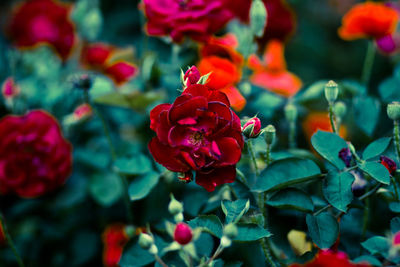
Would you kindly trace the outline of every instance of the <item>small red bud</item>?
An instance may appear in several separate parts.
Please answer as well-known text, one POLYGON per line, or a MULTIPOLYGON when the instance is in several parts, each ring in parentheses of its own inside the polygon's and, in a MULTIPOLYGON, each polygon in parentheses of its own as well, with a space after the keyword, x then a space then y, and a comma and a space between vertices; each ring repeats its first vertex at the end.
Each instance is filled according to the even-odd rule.
POLYGON ((183 182, 185 183, 189 183, 189 182, 193 181, 193 175, 191 171, 187 172, 181 174, 184 176, 178 176, 178 179, 183 182))
POLYGON ((393 246, 400 246, 400 231, 398 231, 393 237, 393 246))
POLYGON ((174 233, 174 240, 178 243, 182 245, 185 245, 191 242, 193 236, 191 228, 185 223, 183 223, 181 222, 176 225, 174 233))
POLYGON ((0 246, 6 243, 6 240, 3 227, 2 222, 1 220, 0 223, 0 246))
POLYGON ((391 159, 387 157, 382 155, 380 158, 381 162, 382 165, 386 167, 391 175, 394 175, 397 169, 397 166, 395 162, 391 159))
POLYGON ((245 137, 250 138, 255 138, 259 136, 261 132, 261 122, 259 118, 255 117, 247 121, 242 128, 242 132, 245 137))
POLYGON ((19 95, 20 91, 19 87, 15 84, 13 77, 8 77, 4 82, 2 86, 2 93, 4 98, 6 99, 10 99, 18 95, 19 95))
POLYGON ((196 67, 197 66, 192 66, 191 68, 186 71, 184 77, 184 81, 188 80, 186 86, 194 84, 197 84, 201 76, 200 72, 199 71, 196 67))
POLYGON ((86 103, 79 106, 74 110, 73 115, 74 119, 78 121, 78 120, 82 120, 91 117, 93 113, 92 108, 89 104, 86 103))

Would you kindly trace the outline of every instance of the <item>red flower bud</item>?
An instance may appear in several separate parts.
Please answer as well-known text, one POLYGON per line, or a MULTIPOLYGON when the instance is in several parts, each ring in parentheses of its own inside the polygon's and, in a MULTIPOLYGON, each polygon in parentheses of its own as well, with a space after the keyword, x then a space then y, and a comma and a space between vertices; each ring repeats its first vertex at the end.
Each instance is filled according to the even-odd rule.
POLYGON ((0 221, 0 246, 6 243, 6 240, 4 231, 2 223, 2 221, 0 221))
POLYGON ((111 225, 106 228, 104 232, 102 237, 104 246, 103 257, 104 267, 118 267, 118 264, 122 255, 123 249, 126 244, 129 240, 129 238, 125 231, 125 225, 117 223, 111 225))
POLYGON ((191 228, 185 223, 178 223, 176 226, 174 233, 174 240, 180 244, 183 245, 185 245, 192 241, 192 237, 193 237, 191 228))
POLYGON ((201 76, 200 72, 199 71, 196 67, 197 66, 192 66, 191 68, 186 71, 184 77, 184 81, 188 80, 187 81, 186 86, 194 84, 197 84, 201 76))
POLYGON ((76 121, 85 119, 91 117, 93 113, 92 108, 89 104, 85 103, 77 107, 74 111, 73 116, 76 121))
POLYGON ((183 173, 183 176, 179 176, 178 179, 183 182, 188 183, 192 181, 193 181, 193 175, 191 171, 183 173))
POLYGON ((261 132, 261 122, 258 117, 254 117, 247 121, 242 128, 242 132, 245 137, 250 138, 254 138, 258 137, 261 132))
POLYGON ((398 231, 393 237, 393 246, 400 246, 400 231, 398 231))
POLYGON ((13 77, 8 77, 4 82, 2 86, 2 94, 5 99, 10 99, 18 95, 19 95, 20 91, 19 87, 15 84, 13 77))
POLYGON ((397 169, 397 166, 395 162, 391 159, 387 157, 382 155, 380 158, 381 162, 382 165, 386 167, 391 175, 394 175, 397 169))

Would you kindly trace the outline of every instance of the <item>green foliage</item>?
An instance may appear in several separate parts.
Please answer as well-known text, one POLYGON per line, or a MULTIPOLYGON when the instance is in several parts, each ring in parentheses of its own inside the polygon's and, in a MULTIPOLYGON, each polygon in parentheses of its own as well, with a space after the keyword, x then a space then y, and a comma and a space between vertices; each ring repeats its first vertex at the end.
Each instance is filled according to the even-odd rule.
POLYGON ((339 169, 343 169, 345 166, 344 162, 339 158, 339 151, 344 148, 347 148, 347 144, 342 138, 337 135, 333 133, 321 131, 317 131, 311 138, 311 142, 315 150, 323 157, 339 169))
POLYGON ((117 172, 124 174, 133 175, 140 175, 145 174, 151 171, 152 171, 152 163, 149 158, 141 154, 131 157, 127 157, 119 158, 115 161, 114 166, 117 172))
POLYGON ((157 184, 159 180, 160 174, 156 172, 152 171, 143 175, 133 178, 133 180, 129 185, 128 193, 129 193, 130 200, 133 201, 139 200, 145 198, 150 192, 157 184))
POLYGON ((341 211, 345 212, 347 211, 347 207, 351 202, 353 198, 353 195, 351 187, 355 179, 351 173, 345 172, 330 171, 324 180, 323 191, 325 197, 331 205, 341 211))
POLYGON ((384 237, 378 236, 374 236, 361 243, 362 246, 373 255, 377 255, 382 256, 386 258, 388 257, 389 244, 388 240, 384 237))
POLYGON ((98 174, 91 177, 89 185, 89 191, 94 200, 99 204, 103 206, 110 206, 117 202, 121 198, 124 189, 119 176, 115 174, 111 173, 105 174, 98 174))
POLYGON ((244 241, 242 242, 249 241, 253 241, 258 240, 262 238, 271 236, 271 233, 268 231, 255 224, 246 224, 240 223, 236 225, 238 229, 238 234, 234 240, 237 241, 244 241))
POLYGON ((362 130, 369 136, 373 136, 372 135, 377 125, 379 118, 381 106, 379 101, 375 98, 371 97, 358 97, 353 99, 353 107, 355 119, 357 126, 362 130))
POLYGON ((375 162, 364 162, 360 164, 359 163, 359 168, 369 175, 374 179, 379 182, 385 184, 389 184, 390 182, 390 175, 388 170, 382 164, 375 162))
POLYGON ((283 209, 291 209, 300 211, 305 212, 312 212, 314 209, 314 205, 311 199, 304 191, 294 188, 286 188, 288 189, 283 189, 277 192, 270 197, 266 202, 267 205, 278 208, 283 209))
POLYGON ((330 214, 326 212, 321 213, 316 215, 307 214, 306 219, 307 225, 310 236, 313 241, 319 248, 324 249, 330 248, 334 243, 338 237, 339 229, 338 223, 336 219, 330 214))
POLYGON ((241 218, 248 210, 250 206, 250 204, 249 200, 241 199, 239 199, 235 201, 231 201, 223 200, 221 203, 221 207, 225 215, 226 216, 225 221, 226 224, 231 223, 237 223, 241 218))
POLYGON ((362 155, 363 159, 366 160, 371 159, 381 154, 386 150, 390 143, 391 139, 390 137, 383 137, 369 144, 365 149, 362 155))

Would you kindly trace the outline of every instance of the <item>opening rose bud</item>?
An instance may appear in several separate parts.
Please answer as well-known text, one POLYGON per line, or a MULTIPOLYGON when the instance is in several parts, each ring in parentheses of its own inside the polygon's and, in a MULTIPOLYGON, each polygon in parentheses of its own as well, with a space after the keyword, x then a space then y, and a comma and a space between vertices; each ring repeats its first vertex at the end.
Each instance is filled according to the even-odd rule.
POLYGON ((73 115, 74 119, 78 121, 79 120, 87 119, 87 118, 91 117, 93 113, 92 108, 89 104, 85 103, 77 107, 74 111, 73 115))
POLYGON ((18 86, 15 83, 13 77, 8 77, 4 82, 2 86, 2 94, 5 99, 10 99, 14 97, 19 95, 20 90, 18 86))
POLYGON ((174 233, 174 240, 181 245, 185 245, 191 242, 193 237, 192 230, 187 224, 183 223, 178 223, 176 226, 174 233))
POLYGON ((335 102, 338 96, 339 91, 338 86, 335 82, 331 80, 325 86, 325 97, 328 102, 331 103, 335 102))
POLYGON ((258 117, 254 117, 247 121, 242 128, 242 132, 245 137, 248 138, 255 138, 259 136, 261 132, 261 122, 258 117))
POLYGON ((194 84, 197 84, 201 76, 200 72, 199 71, 196 67, 197 66, 192 66, 192 67, 188 69, 185 73, 184 78, 184 80, 186 84, 186 86, 194 84))
POLYGON ((352 158, 352 154, 349 148, 343 148, 339 151, 338 156, 344 163, 345 163, 346 167, 350 167, 351 162, 352 158))
POLYGON ((380 158, 381 162, 380 163, 387 168, 390 174, 393 175, 394 175, 397 169, 397 166, 395 162, 391 159, 387 157, 382 155, 380 158))

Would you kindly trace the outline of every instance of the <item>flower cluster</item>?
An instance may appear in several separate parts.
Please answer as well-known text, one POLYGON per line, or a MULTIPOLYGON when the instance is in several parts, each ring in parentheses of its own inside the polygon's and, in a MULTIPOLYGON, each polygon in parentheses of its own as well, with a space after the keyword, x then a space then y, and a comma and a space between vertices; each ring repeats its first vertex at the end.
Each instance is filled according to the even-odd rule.
POLYGON ((62 135, 61 130, 57 122, 52 116, 45 112, 40 110, 35 110, 23 116, 15 116, 9 115, 0 120, 0 193, 4 194, 9 193, 13 193, 26 198, 37 197, 55 189, 65 183, 70 174, 72 165, 72 148, 70 144, 62 135))
POLYGON ((156 161, 172 171, 185 173, 190 177, 192 171, 196 171, 196 183, 202 186, 209 191, 213 191, 217 185, 234 182, 236 175, 235 165, 240 159, 244 142, 241 133, 240 119, 230 108, 229 101, 224 93, 204 85, 197 84, 188 86, 173 104, 162 104, 155 107, 150 113, 151 129, 157 133, 157 137, 152 138, 148 146, 150 151, 156 161))

